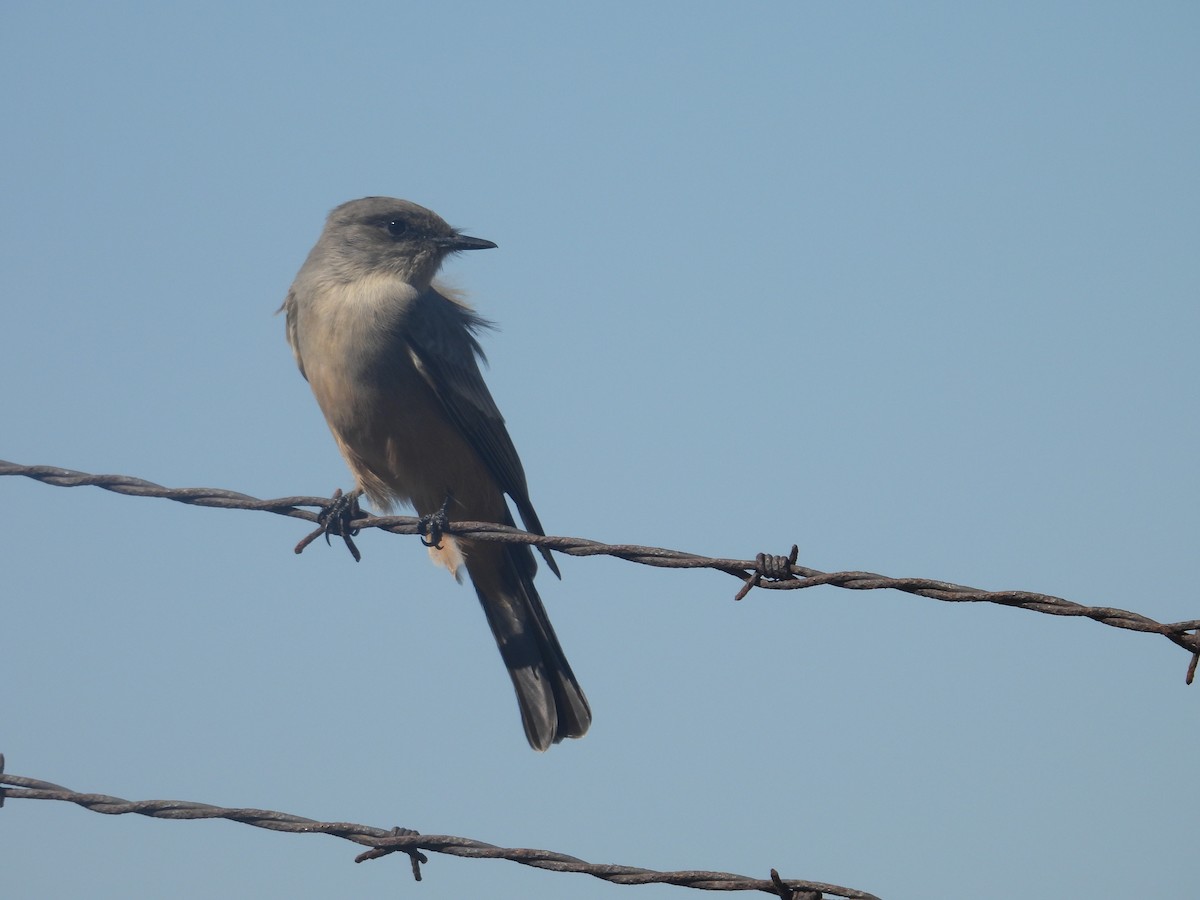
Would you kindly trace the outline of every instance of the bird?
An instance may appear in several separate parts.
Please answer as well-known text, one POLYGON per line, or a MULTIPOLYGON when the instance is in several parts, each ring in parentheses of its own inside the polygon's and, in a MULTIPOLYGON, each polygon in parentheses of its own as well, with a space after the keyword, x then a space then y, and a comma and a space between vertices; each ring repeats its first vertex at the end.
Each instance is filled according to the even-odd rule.
MULTIPOLYGON (((486 360, 477 335, 490 326, 460 295, 433 280, 447 257, 462 251, 495 248, 496 243, 463 234, 430 210, 404 199, 367 197, 340 204, 329 213, 323 230, 292 283, 280 311, 285 312, 287 340, 356 483, 354 497, 364 494, 380 511, 410 503, 424 520, 442 516, 514 526, 507 494, 528 532, 545 533, 530 499, 525 472, 501 414, 481 375, 480 362, 486 360)), ((543 751, 566 738, 583 737, 591 722, 591 710, 559 643, 534 582, 537 564, 531 547, 442 534, 431 541, 430 556, 459 580, 466 569, 514 686, 526 737, 534 750, 543 751)), ((562 578, 548 548, 539 548, 549 569, 562 578)))

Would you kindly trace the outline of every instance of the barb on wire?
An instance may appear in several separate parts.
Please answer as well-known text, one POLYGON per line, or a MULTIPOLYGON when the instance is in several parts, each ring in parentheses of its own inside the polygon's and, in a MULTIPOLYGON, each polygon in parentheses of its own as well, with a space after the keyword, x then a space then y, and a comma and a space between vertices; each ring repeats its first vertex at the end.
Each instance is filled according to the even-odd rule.
MULTIPOLYGON (((962 585, 924 578, 895 578, 862 571, 825 572, 797 564, 797 547, 789 557, 760 554, 756 560, 707 557, 675 550, 637 545, 609 544, 578 538, 535 535, 513 527, 489 523, 458 521, 445 524, 445 533, 496 542, 532 544, 575 556, 606 555, 649 566, 668 568, 708 568, 731 575, 744 582, 736 597, 740 600, 752 589, 794 590, 826 585, 852 590, 892 589, 945 602, 987 602, 1051 615, 1082 617, 1116 628, 1160 635, 1193 654, 1185 680, 1192 683, 1200 652, 1200 619, 1165 624, 1140 614, 1119 608, 1087 606, 1055 596, 1025 591, 987 591, 962 585)), ((265 511, 323 524, 333 501, 329 498, 299 496, 262 500, 229 490, 198 488, 172 489, 130 476, 89 474, 51 466, 25 466, 0 460, 0 475, 24 476, 52 485, 67 487, 90 485, 123 494, 163 498, 201 506, 265 511), (318 513, 299 507, 314 507, 318 513)), ((422 521, 415 517, 362 515, 339 525, 353 535, 365 528, 377 528, 397 534, 422 535, 422 521)))
POLYGON ((585 874, 619 885, 667 884, 704 890, 737 891, 764 891, 791 900, 818 900, 825 895, 850 900, 878 900, 872 893, 826 883, 781 878, 773 868, 769 879, 758 879, 729 873, 708 871, 659 871, 629 866, 592 863, 554 851, 500 847, 472 839, 446 835, 429 835, 402 828, 385 829, 345 822, 323 822, 272 810, 221 807, 188 801, 160 800, 132 801, 107 795, 76 792, 53 783, 3 773, 3 758, 0 754, 0 805, 4 798, 70 802, 94 812, 111 815, 134 814, 163 819, 224 819, 278 832, 332 835, 372 848, 355 859, 357 863, 395 852, 410 854, 415 878, 420 879, 418 864, 428 861, 421 850, 467 858, 504 859, 534 868, 585 874))

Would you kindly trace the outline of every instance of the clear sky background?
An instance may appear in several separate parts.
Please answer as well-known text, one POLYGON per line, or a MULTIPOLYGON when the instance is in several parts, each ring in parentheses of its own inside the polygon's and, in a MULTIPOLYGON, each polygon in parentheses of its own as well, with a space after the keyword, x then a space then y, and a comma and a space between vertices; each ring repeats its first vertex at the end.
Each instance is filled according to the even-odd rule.
MULTIPOLYGON (((549 532, 743 558, 800 544, 803 564, 1040 591, 1174 621, 1200 617, 1194 573, 1200 526, 1197 339, 1200 335, 1200 8, 1194 4, 426 3, 6 3, 1 11, 0 458, 273 496, 328 493, 351 482, 273 314, 332 206, 368 194, 416 200, 500 249, 452 260, 446 273, 501 330, 486 336, 490 384, 525 462, 534 501, 549 532)), ((510 685, 472 591, 431 566, 416 539, 364 534, 362 564, 322 544, 294 557, 303 522, 0 479, 0 743, 9 771, 99 793, 251 807, 567 852, 592 861, 828 880, 893 898, 1188 897, 1196 884, 1200 686, 1184 687, 1187 654, 1161 638, 988 605, 951 605, 892 592, 758 592, 736 605, 727 575, 654 570, 615 560, 562 558, 563 580, 539 579, 550 614, 596 714, 591 734, 540 755, 526 747, 510 685)), ((0 893, 5 897, 689 897, 682 888, 624 887, 502 863, 435 856, 415 886, 403 856, 353 866, 354 847, 330 838, 278 835, 235 824, 100 816, 69 805, 13 800, 0 812, 0 893)))

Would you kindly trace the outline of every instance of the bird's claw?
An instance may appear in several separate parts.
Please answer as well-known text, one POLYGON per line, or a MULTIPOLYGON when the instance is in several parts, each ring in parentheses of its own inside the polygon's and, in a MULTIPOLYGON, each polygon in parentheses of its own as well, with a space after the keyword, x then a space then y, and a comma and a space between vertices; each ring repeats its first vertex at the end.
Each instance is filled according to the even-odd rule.
POLYGON ((352 522, 363 514, 358 500, 362 492, 356 490, 344 495, 341 489, 337 489, 326 506, 322 508, 317 517, 318 527, 297 545, 295 551, 298 555, 317 537, 324 535, 327 543, 331 545, 330 534, 341 536, 356 563, 361 560, 361 555, 352 538, 358 534, 360 529, 352 526, 352 522))
POLYGON ((452 501, 452 494, 448 493, 438 511, 419 517, 419 538, 424 546, 438 550, 442 549, 441 542, 444 531, 449 524, 448 511, 449 506, 452 501))

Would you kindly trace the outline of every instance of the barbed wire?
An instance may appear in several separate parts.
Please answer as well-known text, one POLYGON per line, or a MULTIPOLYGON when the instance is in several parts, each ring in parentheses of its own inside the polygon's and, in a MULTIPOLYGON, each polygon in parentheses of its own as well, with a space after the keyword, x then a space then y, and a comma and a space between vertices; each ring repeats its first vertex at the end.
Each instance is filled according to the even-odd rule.
MULTIPOLYGON (((752 589, 793 590, 826 585, 851 590, 890 589, 946 602, 986 602, 1050 615, 1082 617, 1116 628, 1160 635, 1193 654, 1184 680, 1191 685, 1200 657, 1200 619, 1164 624, 1144 615, 1119 608, 1089 606, 1052 595, 1026 591, 990 591, 928 578, 897 578, 864 571, 827 572, 797 564, 798 548, 794 546, 788 556, 759 553, 755 560, 710 557, 664 548, 626 544, 609 544, 581 538, 537 535, 512 527, 483 522, 451 521, 441 529, 445 533, 504 543, 525 543, 580 557, 604 555, 658 568, 711 569, 734 576, 744 583, 734 598, 741 601, 752 589)), ((355 509, 355 517, 339 526, 329 526, 325 513, 331 506, 332 498, 297 496, 264 500, 230 490, 207 488, 168 488, 136 477, 120 475, 97 475, 51 466, 28 466, 0 460, 0 476, 22 476, 60 487, 93 486, 125 495, 155 497, 199 506, 263 511, 305 520, 321 525, 295 548, 298 554, 316 535, 340 534, 357 560, 359 554, 351 538, 362 529, 375 528, 398 534, 424 535, 428 526, 415 516, 369 516, 355 509)))
POLYGON ((225 808, 207 804, 174 800, 131 801, 103 794, 80 793, 50 782, 4 774, 4 757, 0 753, 0 807, 5 799, 52 800, 72 803, 94 812, 109 815, 135 814, 155 818, 183 820, 220 818, 278 832, 305 834, 327 834, 371 848, 354 859, 358 863, 400 851, 409 855, 415 880, 422 880, 420 865, 429 862, 423 851, 476 859, 504 859, 527 866, 554 871, 586 874, 612 883, 625 885, 666 884, 711 891, 761 891, 779 896, 783 900, 819 900, 827 895, 852 900, 880 900, 873 894, 833 884, 781 878, 773 867, 768 880, 722 872, 704 871, 658 871, 631 866, 589 863, 573 856, 546 850, 500 847, 472 839, 446 835, 423 835, 408 828, 387 829, 345 822, 323 822, 283 812, 249 808, 225 808))

